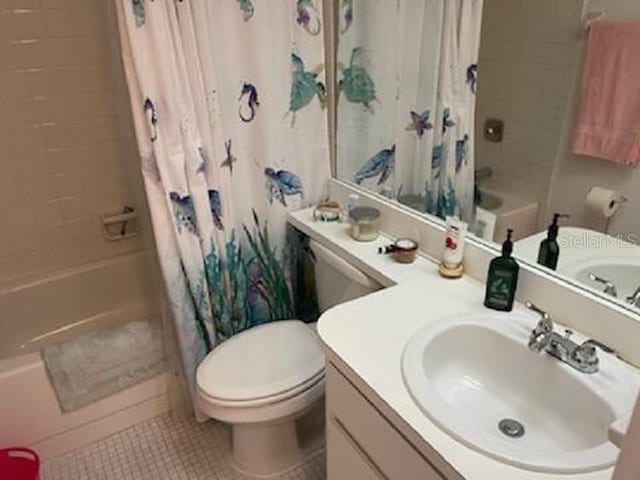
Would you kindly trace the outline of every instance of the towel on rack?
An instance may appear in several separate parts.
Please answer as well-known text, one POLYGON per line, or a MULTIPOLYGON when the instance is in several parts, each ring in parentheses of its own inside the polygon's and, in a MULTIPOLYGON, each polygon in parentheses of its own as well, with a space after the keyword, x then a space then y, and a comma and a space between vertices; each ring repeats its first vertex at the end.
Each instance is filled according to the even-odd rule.
POLYGON ((572 147, 573 153, 597 157, 627 165, 634 165, 640 162, 640 53, 640 22, 622 22, 598 21, 591 24, 584 62, 581 96, 577 119, 573 134, 572 147))

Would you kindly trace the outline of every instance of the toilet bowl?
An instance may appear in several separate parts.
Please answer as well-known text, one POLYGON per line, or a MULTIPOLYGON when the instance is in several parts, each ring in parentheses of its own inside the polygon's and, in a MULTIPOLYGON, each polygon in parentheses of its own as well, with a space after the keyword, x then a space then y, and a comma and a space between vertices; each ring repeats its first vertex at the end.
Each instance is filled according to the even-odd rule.
MULTIPOLYGON (((297 420, 318 405, 324 394, 324 356, 319 338, 313 327, 298 320, 283 320, 257 326, 238 334, 214 349, 200 364, 196 373, 196 399, 201 410, 210 417, 230 424, 232 428, 232 458, 237 469, 244 473, 256 476, 269 476, 278 474, 302 461, 306 453, 300 440, 297 420)), ((316 283, 321 311, 339 303, 347 301, 380 289, 380 285, 323 246, 311 241, 311 247, 316 260, 316 283)))

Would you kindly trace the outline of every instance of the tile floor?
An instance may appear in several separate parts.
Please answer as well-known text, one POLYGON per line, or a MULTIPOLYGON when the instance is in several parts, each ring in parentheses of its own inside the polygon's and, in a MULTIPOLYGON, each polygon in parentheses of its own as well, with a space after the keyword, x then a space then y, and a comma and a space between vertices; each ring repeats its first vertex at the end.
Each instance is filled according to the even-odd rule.
MULTIPOLYGON (((191 480, 249 480, 249 478, 236 472, 231 465, 228 435, 225 427, 218 423, 210 422, 199 424, 190 419, 176 419, 167 414, 131 427, 124 431, 78 450, 43 462, 40 480, 140 480, 144 479, 191 480)), ((282 480, 322 480, 326 478, 323 451, 319 451, 303 464, 273 479, 282 480)))

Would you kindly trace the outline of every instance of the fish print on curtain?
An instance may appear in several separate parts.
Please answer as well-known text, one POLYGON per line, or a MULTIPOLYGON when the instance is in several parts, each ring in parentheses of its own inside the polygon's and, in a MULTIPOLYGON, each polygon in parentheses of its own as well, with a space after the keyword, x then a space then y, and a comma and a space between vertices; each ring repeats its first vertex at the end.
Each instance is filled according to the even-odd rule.
POLYGON ((265 322, 296 318, 297 308, 294 267, 301 247, 299 237, 287 244, 286 212, 314 204, 324 195, 330 172, 329 166, 321 8, 318 0, 232 0, 214 3, 209 0, 116 0, 136 133, 157 248, 188 380, 193 388, 195 367, 215 345, 246 329, 265 322))

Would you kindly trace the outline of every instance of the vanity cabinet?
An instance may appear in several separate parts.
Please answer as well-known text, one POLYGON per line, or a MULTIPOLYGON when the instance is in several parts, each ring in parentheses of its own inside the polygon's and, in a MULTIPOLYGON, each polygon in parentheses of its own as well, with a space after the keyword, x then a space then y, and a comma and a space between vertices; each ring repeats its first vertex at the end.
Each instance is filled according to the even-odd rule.
POLYGON ((426 456, 414 446, 392 422, 377 408, 369 400, 360 390, 332 363, 328 363, 326 371, 327 480, 444 480, 461 478, 456 475, 452 477, 446 476, 437 470, 426 456))

